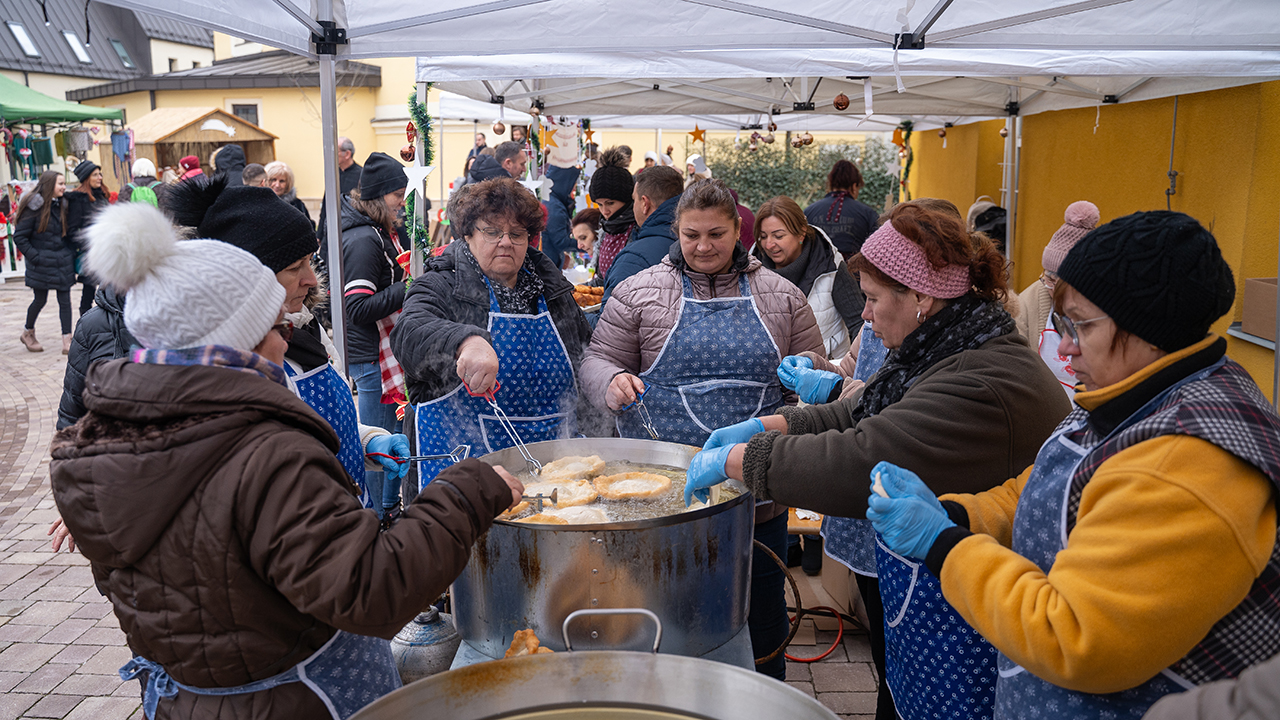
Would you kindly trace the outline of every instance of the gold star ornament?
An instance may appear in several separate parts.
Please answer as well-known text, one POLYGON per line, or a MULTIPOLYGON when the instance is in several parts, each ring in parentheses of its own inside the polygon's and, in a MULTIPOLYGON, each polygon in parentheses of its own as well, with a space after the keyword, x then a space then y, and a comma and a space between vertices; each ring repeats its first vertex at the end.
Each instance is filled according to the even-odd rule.
POLYGON ((696 142, 705 142, 705 130, 699 128, 697 124, 695 124, 695 130, 688 133, 693 136, 693 140, 696 142))

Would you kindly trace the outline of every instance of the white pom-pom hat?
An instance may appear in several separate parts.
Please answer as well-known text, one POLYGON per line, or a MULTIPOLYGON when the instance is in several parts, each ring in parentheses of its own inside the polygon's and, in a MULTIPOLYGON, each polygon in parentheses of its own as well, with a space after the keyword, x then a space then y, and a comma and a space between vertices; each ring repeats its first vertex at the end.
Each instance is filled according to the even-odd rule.
POLYGON ((126 292, 125 325, 143 347, 150 349, 185 349, 208 345, 220 345, 248 351, 258 346, 276 322, 287 294, 272 272, 249 252, 220 241, 203 239, 180 241, 173 226, 159 210, 146 203, 119 203, 100 212, 87 230, 87 267, 100 281, 126 292))

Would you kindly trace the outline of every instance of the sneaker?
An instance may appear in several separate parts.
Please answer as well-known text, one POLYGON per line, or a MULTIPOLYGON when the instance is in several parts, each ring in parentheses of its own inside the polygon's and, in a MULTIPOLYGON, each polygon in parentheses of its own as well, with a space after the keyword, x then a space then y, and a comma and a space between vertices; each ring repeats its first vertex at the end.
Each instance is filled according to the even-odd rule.
POLYGON ((823 542, 820 536, 805 536, 803 540, 803 548, 801 566, 806 575, 815 576, 820 574, 823 560, 823 542))

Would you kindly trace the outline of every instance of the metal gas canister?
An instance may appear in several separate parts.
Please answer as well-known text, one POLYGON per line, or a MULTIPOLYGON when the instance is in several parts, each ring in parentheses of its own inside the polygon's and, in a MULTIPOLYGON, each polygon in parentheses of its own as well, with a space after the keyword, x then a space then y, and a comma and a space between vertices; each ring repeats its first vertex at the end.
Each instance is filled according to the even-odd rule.
POLYGON ((417 616, 400 631, 391 641, 391 648, 402 682, 406 685, 417 680, 448 670, 459 647, 461 640, 451 616, 432 607, 417 616))

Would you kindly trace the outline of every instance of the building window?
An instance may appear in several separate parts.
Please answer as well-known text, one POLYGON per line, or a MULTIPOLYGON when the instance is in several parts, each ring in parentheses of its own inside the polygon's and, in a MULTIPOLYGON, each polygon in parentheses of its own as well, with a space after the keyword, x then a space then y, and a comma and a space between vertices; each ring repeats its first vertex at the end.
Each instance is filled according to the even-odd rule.
POLYGON ((24 53, 28 57, 40 57, 40 53, 23 25, 12 22, 6 22, 7 26, 24 53))
POLYGON ((168 58, 168 64, 169 72, 174 72, 178 69, 177 66, 178 60, 175 58, 168 58))
POLYGON ((91 64, 92 60, 76 34, 71 31, 62 31, 62 34, 73 52, 81 63, 86 64, 91 64))
POLYGON ((256 126, 259 125, 258 118, 258 104, 232 104, 232 114, 237 117, 256 126))
POLYGON ((132 60, 122 42, 118 40, 112 39, 110 42, 125 68, 134 69, 136 66, 132 60))
POLYGON ((192 61, 192 69, 195 69, 201 67, 200 62, 198 61, 192 61))

